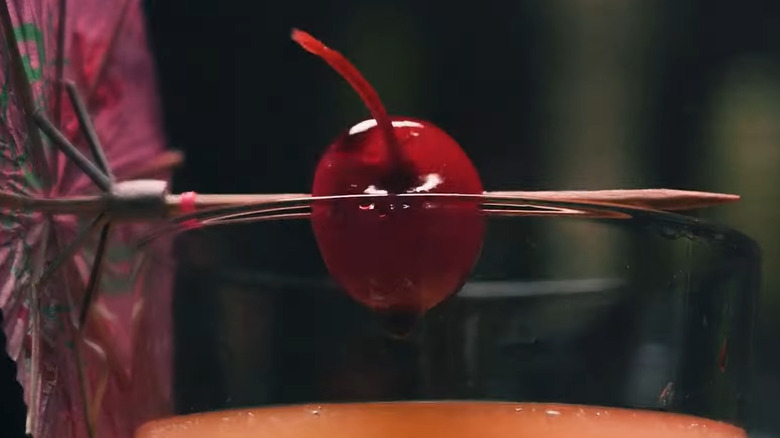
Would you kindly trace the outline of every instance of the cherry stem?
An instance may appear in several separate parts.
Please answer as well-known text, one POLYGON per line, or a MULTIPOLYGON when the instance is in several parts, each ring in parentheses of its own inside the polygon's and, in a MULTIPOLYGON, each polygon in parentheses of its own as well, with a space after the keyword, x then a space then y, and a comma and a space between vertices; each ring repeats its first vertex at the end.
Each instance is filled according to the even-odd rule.
POLYGON ((375 90, 354 66, 339 52, 331 49, 308 33, 294 28, 291 34, 292 39, 307 51, 321 58, 335 70, 350 84, 360 97, 377 123, 384 136, 392 162, 397 163, 401 162, 401 154, 397 139, 394 133, 392 125, 385 108, 375 90))

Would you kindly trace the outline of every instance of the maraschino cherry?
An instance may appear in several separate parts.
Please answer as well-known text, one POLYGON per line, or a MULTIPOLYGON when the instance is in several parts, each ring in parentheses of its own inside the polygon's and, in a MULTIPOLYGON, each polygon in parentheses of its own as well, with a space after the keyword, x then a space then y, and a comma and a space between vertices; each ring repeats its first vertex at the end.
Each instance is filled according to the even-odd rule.
POLYGON ((405 194, 445 193, 470 195, 484 193, 479 176, 470 160, 453 138, 429 122, 406 117, 390 117, 372 86, 342 54, 329 48, 306 32, 294 29, 291 38, 308 51, 320 57, 342 76, 358 93, 373 118, 359 123, 340 135, 329 147, 316 168, 312 191, 314 197, 340 195, 373 194, 377 197, 313 202, 311 218, 314 234, 325 264, 335 281, 354 299, 382 315, 396 334, 404 334, 421 315, 455 293, 462 286, 479 256, 485 231, 485 223, 477 199, 397 196, 405 194))

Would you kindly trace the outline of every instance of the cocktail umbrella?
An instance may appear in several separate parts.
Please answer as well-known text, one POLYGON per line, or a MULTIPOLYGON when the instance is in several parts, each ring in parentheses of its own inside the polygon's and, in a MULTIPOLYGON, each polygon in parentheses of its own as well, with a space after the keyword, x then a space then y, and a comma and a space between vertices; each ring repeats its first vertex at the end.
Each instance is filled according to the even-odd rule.
MULTIPOLYGON (((168 247, 163 240, 142 252, 132 251, 129 243, 151 225, 142 223, 110 224, 106 214, 75 216, 10 207, 2 210, 2 236, 0 252, 0 300, 9 355, 17 362, 18 378, 23 387, 28 408, 28 432, 37 437, 130 436, 134 423, 160 411, 169 411, 171 353, 170 304, 172 288, 172 264, 159 262, 168 258, 168 247), (132 405, 139 419, 127 414, 132 405)), ((176 152, 165 151, 151 57, 146 45, 143 17, 138 2, 127 0, 11 0, 0 2, 3 45, 0 55, 0 188, 5 194, 40 199, 51 199, 100 193, 124 181, 142 177, 169 178, 170 167, 181 159, 176 152), (64 152, 52 146, 51 126, 76 148, 64 152), (75 109, 80 105, 92 119, 80 121, 75 109), (92 158, 81 167, 75 154, 92 158)))

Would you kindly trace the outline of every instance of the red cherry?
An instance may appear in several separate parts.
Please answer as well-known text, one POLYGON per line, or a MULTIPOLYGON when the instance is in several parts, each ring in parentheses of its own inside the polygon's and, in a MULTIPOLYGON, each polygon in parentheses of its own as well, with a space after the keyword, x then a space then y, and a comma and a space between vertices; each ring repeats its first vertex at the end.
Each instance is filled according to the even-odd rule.
POLYGON ((397 318, 396 324, 407 324, 453 294, 461 287, 474 265, 481 249, 485 226, 478 199, 443 199, 432 197, 399 197, 394 195, 409 193, 481 194, 483 190, 479 175, 466 154, 449 135, 429 122, 403 117, 389 117, 375 91, 349 61, 305 32, 293 29, 292 38, 305 49, 322 58, 347 80, 358 93, 374 118, 359 123, 337 138, 321 159, 315 172, 312 196, 360 194, 388 195, 359 199, 315 202, 312 207, 312 225, 317 243, 329 272, 350 296, 375 311, 397 318))

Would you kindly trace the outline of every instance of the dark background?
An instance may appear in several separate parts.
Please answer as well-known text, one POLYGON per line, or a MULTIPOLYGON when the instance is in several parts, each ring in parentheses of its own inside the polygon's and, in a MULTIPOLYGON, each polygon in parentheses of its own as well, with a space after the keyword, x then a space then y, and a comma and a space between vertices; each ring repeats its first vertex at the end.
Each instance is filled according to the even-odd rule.
MULTIPOLYGON (((278 2, 235 0, 147 0, 151 44, 156 57, 170 145, 185 151, 188 160, 175 179, 175 191, 224 192, 305 192, 310 188, 312 172, 322 150, 342 130, 368 116, 359 100, 340 78, 289 40, 291 26, 303 28, 350 57, 377 89, 391 113, 431 120, 451 134, 473 159, 488 189, 580 189, 660 186, 740 193, 744 200, 735 206, 705 212, 701 215, 741 229, 760 243, 764 254, 764 285, 761 298, 752 436, 780 436, 780 356, 777 352, 779 328, 780 192, 780 1, 592 0, 444 2, 403 0, 278 2)), ((19 394, 17 386, 0 386, 0 394, 19 394)), ((11 404, 0 412, 13 413, 11 404)))
POLYGON ((764 254, 764 286, 762 290, 752 436, 780 436, 780 358, 777 347, 780 335, 778 288, 780 193, 780 2, 599 0, 595 1, 489 1, 471 2, 397 0, 292 2, 255 2, 235 0, 182 2, 149 0, 151 36, 158 61, 170 143, 187 151, 187 164, 177 176, 175 189, 208 192, 308 192, 312 173, 321 152, 340 131, 368 116, 353 91, 322 62, 307 54, 289 40, 290 28, 301 27, 347 55, 376 87, 390 112, 431 120, 451 134, 471 156, 489 189, 550 189, 668 187, 726 191, 743 195, 742 204, 701 214, 740 229, 759 241, 764 254))

